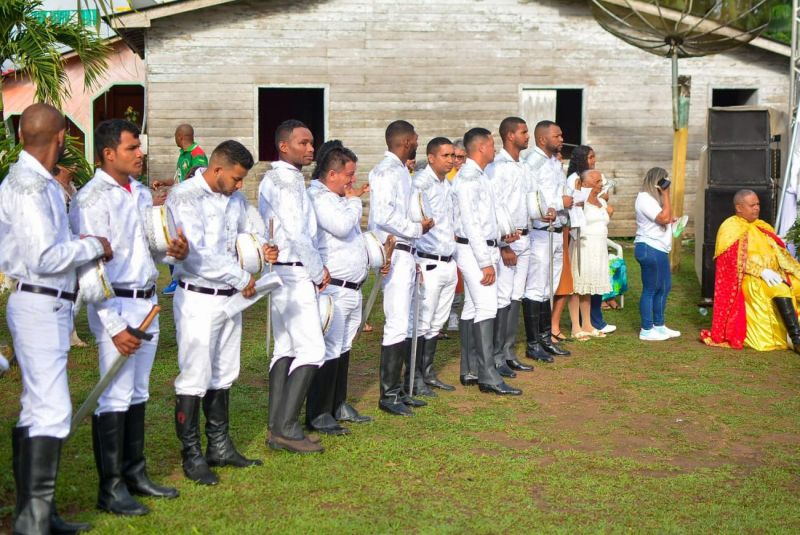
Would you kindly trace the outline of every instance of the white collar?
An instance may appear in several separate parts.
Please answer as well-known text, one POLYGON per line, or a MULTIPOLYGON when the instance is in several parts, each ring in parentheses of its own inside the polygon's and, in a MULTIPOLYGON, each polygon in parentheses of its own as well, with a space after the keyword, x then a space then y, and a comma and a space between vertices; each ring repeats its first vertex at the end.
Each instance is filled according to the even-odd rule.
POLYGON ((28 166, 34 168, 38 172, 46 177, 54 180, 52 173, 44 168, 42 164, 38 160, 25 150, 22 150, 18 159, 18 161, 28 166))

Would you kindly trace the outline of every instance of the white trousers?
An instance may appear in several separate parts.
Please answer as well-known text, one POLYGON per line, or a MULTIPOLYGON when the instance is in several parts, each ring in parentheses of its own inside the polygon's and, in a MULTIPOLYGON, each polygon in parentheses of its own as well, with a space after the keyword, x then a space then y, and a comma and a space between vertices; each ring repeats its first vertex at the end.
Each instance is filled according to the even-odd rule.
POLYGON ((512 300, 519 300, 524 296, 527 280, 529 275, 530 263, 532 257, 531 246, 529 235, 522 237, 516 241, 511 243, 510 247, 517 255, 517 265, 509 267, 500 260, 497 278, 498 309, 508 307, 512 300))
MULTIPOLYGON (((99 399, 95 414, 127 411, 130 406, 145 402, 149 399, 149 378, 156 352, 159 336, 158 315, 146 331, 154 335, 152 341, 141 340, 141 346, 134 354, 127 358, 117 377, 111 382, 99 399)), ((100 320, 95 307, 89 304, 87 310, 90 328, 98 344, 100 377, 104 376, 119 355, 113 342, 100 320)), ((150 299, 115 298, 107 304, 114 308, 131 327, 138 327, 158 300, 155 295, 150 299)))
MULTIPOLYGON (((481 284, 483 274, 469 244, 456 244, 456 257, 458 268, 461 272, 464 281, 465 295, 465 301, 461 316, 461 320, 472 320, 477 323, 487 319, 492 319, 496 316, 498 305, 496 283, 486 286, 481 284)), ((499 251, 494 247, 493 258, 493 266, 497 273, 499 261, 499 251)))
MULTIPOLYGON (((452 261, 448 262, 422 258, 418 259, 423 279, 423 283, 420 294, 420 314, 417 335, 423 336, 427 339, 431 339, 437 336, 444 324, 448 320, 455 293, 457 281, 457 271, 456 262, 452 261)), ((407 337, 412 337, 413 323, 413 306, 410 315, 410 323, 407 337)))
POLYGON ((321 366, 325 359, 325 343, 322 332, 316 287, 303 267, 283 266, 275 266, 275 271, 282 278, 283 286, 272 293, 271 302, 272 325, 275 343, 270 368, 280 359, 286 357, 294 358, 289 373, 298 367, 308 365, 321 366))
POLYGON ((383 306, 385 321, 382 345, 387 346, 402 342, 407 336, 409 331, 411 306, 416 266, 415 258, 408 252, 395 249, 391 259, 391 268, 388 275, 383 278, 383 306))
POLYGON ((541 230, 533 230, 529 233, 532 253, 528 268, 528 277, 524 297, 536 301, 549 301, 552 292, 551 287, 557 288, 560 280, 563 262, 563 235, 559 233, 552 233, 552 250, 549 246, 549 233, 541 230), (553 265, 553 279, 550 281, 550 265, 551 261, 553 265))
POLYGON ((21 411, 17 427, 29 427, 29 436, 48 436, 64 438, 69 434, 72 413, 67 376, 67 361, 70 344, 70 334, 73 328, 72 303, 64 299, 26 292, 13 292, 9 298, 7 308, 7 321, 13 340, 14 349, 21 371, 23 387, 21 398, 21 411))
POLYGON ((362 313, 362 295, 360 290, 348 289, 340 286, 328 285, 321 294, 333 296, 334 304, 334 317, 329 331, 324 335, 325 347, 325 361, 332 360, 351 349, 353 340, 361 323, 362 313))
POLYGON ((178 363, 180 372, 174 383, 177 395, 204 396, 207 390, 229 389, 239 375, 240 361, 241 332, 242 328, 241 313, 230 320, 223 310, 226 301, 232 297, 208 295, 186 290, 179 286, 173 297, 173 305, 178 347, 178 363))

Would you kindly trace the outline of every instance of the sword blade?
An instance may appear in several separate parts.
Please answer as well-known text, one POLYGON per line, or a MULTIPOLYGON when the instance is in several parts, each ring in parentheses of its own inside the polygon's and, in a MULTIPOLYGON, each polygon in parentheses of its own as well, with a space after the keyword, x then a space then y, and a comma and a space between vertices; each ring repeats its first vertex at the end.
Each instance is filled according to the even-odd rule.
POLYGON ((375 271, 376 275, 374 283, 370 293, 362 311, 362 319, 358 330, 354 338, 354 341, 358 340, 368 320, 377 298, 377 295, 380 289, 382 282, 382 275, 379 269, 375 271))
POLYGON ((420 303, 420 279, 419 272, 415 271, 413 299, 412 303, 413 309, 413 315, 412 332, 410 358, 409 369, 409 397, 413 396, 415 379, 416 357, 418 342, 418 322, 420 303))

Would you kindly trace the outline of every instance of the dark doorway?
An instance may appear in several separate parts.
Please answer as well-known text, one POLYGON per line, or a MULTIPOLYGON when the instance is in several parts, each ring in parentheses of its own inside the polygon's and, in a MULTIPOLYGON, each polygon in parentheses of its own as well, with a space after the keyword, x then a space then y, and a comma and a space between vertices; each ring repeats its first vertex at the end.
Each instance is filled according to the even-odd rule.
POLYGON ((314 137, 315 148, 319 147, 325 140, 324 89, 320 88, 259 88, 258 97, 258 137, 259 141, 258 156, 259 161, 274 161, 278 159, 278 155, 274 140, 274 132, 282 122, 289 119, 297 119, 307 125, 314 137))
POLYGON ((712 107, 727 107, 745 105, 753 105, 757 104, 757 89, 712 89, 712 107))
POLYGON ((93 112, 94 128, 103 120, 115 118, 129 120, 141 128, 144 115, 144 87, 137 85, 114 85, 107 91, 95 98, 93 112))
POLYGON ((582 124, 583 120, 582 89, 557 89, 556 110, 555 122, 561 127, 564 141, 564 146, 562 150, 562 156, 565 160, 570 158, 574 147, 582 143, 582 124))

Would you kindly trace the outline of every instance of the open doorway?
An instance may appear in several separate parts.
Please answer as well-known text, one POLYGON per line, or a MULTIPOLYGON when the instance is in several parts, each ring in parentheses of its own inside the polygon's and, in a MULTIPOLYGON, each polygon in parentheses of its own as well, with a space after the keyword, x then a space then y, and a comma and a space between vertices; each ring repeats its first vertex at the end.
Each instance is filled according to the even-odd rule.
POLYGON ((325 140, 325 88, 258 88, 258 161, 274 161, 278 159, 278 155, 274 140, 274 132, 282 122, 289 119, 297 119, 307 125, 314 137, 315 148, 319 147, 325 140))

